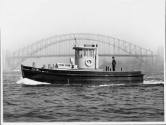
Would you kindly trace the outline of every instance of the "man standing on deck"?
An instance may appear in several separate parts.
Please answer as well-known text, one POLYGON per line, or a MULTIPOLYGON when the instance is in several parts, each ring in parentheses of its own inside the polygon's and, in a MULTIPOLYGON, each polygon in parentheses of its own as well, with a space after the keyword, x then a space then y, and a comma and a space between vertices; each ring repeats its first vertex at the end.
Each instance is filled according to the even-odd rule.
POLYGON ((112 58, 112 70, 115 71, 116 63, 114 55, 112 58))

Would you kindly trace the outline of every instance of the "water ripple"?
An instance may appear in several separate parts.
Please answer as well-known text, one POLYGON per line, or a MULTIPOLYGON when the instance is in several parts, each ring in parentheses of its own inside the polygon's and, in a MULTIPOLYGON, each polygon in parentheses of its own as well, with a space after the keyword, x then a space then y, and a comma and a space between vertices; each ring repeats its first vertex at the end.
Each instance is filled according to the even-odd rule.
POLYGON ((163 81, 158 81, 153 79, 149 75, 149 80, 144 82, 144 84, 136 85, 124 85, 123 83, 118 85, 108 85, 103 82, 103 85, 73 86, 52 86, 48 85, 40 86, 30 86, 26 87, 19 84, 15 84, 19 78, 17 74, 14 78, 14 75, 10 77, 5 76, 3 88, 3 99, 4 121, 9 122, 62 122, 69 121, 73 122, 86 121, 98 121, 102 122, 109 121, 162 121, 164 120, 164 88, 163 81))

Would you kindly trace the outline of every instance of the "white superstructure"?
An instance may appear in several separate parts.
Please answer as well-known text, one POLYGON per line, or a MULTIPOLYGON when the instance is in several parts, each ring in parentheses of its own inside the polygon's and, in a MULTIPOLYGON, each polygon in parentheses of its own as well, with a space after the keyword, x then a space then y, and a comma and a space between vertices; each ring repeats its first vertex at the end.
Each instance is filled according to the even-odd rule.
POLYGON ((75 65, 77 65, 79 69, 98 69, 98 49, 97 51, 98 47, 96 43, 96 45, 94 44, 86 44, 82 45, 76 45, 72 48, 75 49, 75 65))

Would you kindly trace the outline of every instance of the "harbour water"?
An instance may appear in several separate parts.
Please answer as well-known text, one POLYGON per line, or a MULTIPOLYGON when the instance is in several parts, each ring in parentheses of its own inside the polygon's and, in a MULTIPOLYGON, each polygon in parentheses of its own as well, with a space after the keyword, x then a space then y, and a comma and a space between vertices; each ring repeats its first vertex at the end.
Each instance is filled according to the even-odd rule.
POLYGON ((82 122, 115 122, 126 121, 130 122, 135 121, 146 121, 150 122, 157 121, 164 121, 164 85, 163 74, 156 74, 145 76, 145 80, 143 84, 133 86, 129 85, 125 85, 122 83, 115 85, 113 83, 109 84, 105 84, 94 86, 95 85, 77 86, 54 86, 50 85, 38 86, 33 85, 27 87, 21 84, 17 84, 17 82, 21 77, 20 73, 13 72, 11 73, 3 73, 3 118, 4 122, 82 122))

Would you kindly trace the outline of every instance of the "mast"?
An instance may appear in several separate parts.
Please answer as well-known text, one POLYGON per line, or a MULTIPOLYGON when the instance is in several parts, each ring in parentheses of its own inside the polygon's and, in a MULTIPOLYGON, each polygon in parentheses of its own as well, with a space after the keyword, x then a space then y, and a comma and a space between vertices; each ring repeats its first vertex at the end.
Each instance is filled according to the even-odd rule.
POLYGON ((75 47, 77 45, 77 41, 75 36, 74 38, 75 42, 75 47))

